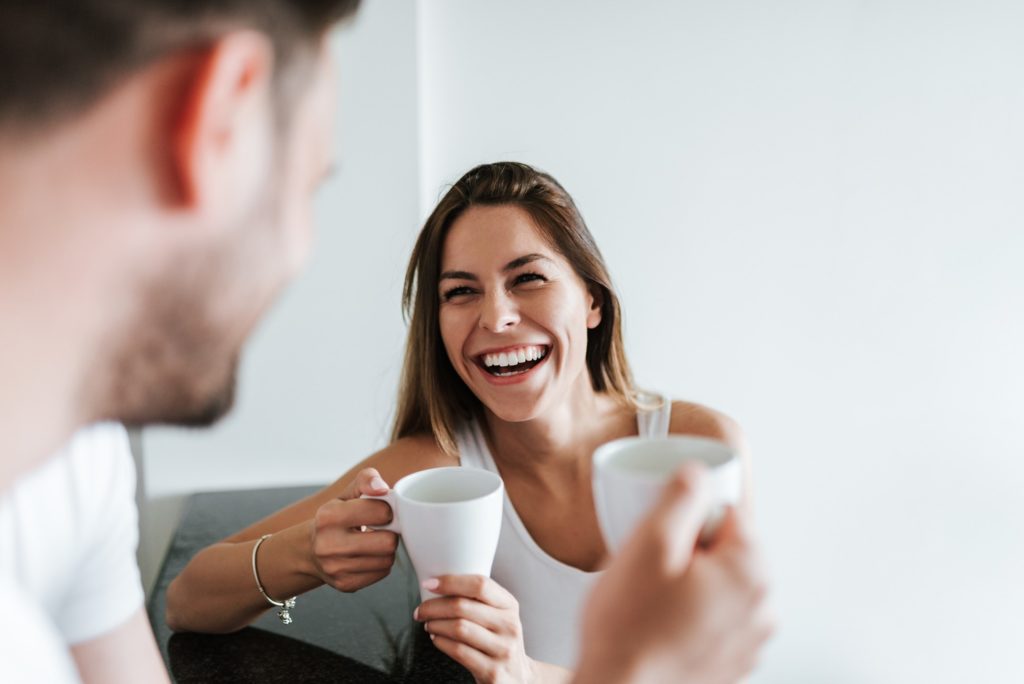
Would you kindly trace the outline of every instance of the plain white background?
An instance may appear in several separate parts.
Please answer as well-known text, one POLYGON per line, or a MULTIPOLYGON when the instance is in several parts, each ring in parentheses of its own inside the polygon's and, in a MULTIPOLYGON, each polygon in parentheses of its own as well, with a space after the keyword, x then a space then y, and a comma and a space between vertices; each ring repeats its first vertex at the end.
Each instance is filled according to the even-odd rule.
POLYGON ((144 433, 146 506, 142 561, 151 568, 163 549, 178 498, 191 491, 326 482, 385 443, 404 334, 399 308, 400 282, 415 232, 445 186, 474 164, 506 158, 530 162, 554 174, 574 196, 609 263, 623 299, 628 349, 641 385, 718 407, 741 421, 753 446, 758 527, 770 562, 781 628, 753 679, 754 683, 1024 682, 1024 665, 1017 656, 1024 624, 1024 332, 1024 8, 1015 2, 637 2, 428 0, 413 4, 366 0, 357 23, 339 35, 341 172, 319 199, 319 243, 309 269, 262 326, 244 362, 238 410, 222 426, 204 434, 162 429, 144 433))

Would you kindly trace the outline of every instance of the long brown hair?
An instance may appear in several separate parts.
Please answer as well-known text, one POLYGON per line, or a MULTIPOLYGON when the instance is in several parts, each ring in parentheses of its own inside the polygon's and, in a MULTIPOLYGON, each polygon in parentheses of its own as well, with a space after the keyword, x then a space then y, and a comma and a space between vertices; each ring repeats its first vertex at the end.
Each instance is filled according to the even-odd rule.
POLYGON ((595 242, 570 195, 553 177, 520 162, 499 162, 477 166, 462 176, 447 192, 426 221, 414 247, 406 273, 403 291, 403 311, 410 324, 392 439, 429 433, 446 453, 456 454, 454 434, 460 422, 481 413, 481 404, 456 373, 449 360, 440 335, 438 287, 444 241, 452 224, 469 206, 513 204, 527 211, 540 230, 583 280, 601 307, 601 321, 596 328, 588 330, 586 364, 594 390, 612 395, 626 405, 639 406, 623 344, 620 306, 607 268, 595 242))

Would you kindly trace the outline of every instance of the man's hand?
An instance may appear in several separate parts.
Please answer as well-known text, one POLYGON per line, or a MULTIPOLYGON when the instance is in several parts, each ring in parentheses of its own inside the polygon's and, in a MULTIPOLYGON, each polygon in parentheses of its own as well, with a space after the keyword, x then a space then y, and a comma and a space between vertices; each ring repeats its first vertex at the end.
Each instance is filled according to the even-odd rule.
POLYGON ((727 513, 713 541, 703 547, 697 547, 698 534, 710 508, 710 492, 706 474, 700 466, 687 466, 671 479, 651 514, 598 582, 584 611, 583 650, 577 680, 581 682, 684 682, 688 684, 735 683, 753 669, 759 651, 774 629, 766 604, 767 588, 758 554, 741 517, 733 509, 727 513))

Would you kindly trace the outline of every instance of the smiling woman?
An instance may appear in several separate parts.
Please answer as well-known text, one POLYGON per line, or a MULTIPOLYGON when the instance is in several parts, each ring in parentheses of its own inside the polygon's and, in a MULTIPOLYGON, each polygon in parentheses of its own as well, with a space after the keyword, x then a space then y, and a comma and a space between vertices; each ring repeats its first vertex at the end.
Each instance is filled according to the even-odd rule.
MULTIPOLYGON (((516 315, 515 301, 566 308, 567 300, 588 305, 586 326, 572 332, 585 334, 585 340, 574 339, 573 349, 586 361, 586 377, 595 392, 604 393, 634 410, 640 409, 622 343, 620 307, 602 256, 572 198, 554 178, 527 165, 513 162, 499 162, 470 169, 444 196, 426 222, 412 253, 404 290, 404 308, 410 319, 409 341, 394 434, 395 438, 430 430, 445 451, 455 452, 455 425, 469 417, 478 416, 482 401, 463 365, 452 354, 452 328, 481 314, 480 327, 505 325, 492 339, 515 327, 515 321, 489 321, 493 315, 516 315), (440 321, 444 350, 434 331, 440 321), (436 362, 446 352, 452 365, 436 362)), ((537 330, 546 355, 554 340, 537 330)), ((511 342, 498 342, 497 354, 511 342)))
POLYGON ((409 321, 409 334, 392 442, 323 490, 199 553, 168 590, 168 623, 175 629, 222 632, 241 628, 269 607, 251 579, 255 545, 261 538, 257 572, 264 592, 279 599, 300 594, 325 583, 343 591, 355 591, 389 574, 398 540, 392 532, 367 528, 390 521, 388 505, 359 496, 380 494, 406 474, 440 465, 482 468, 500 474, 506 489, 501 532, 491 578, 443 577, 432 590, 443 596, 423 602, 415 612, 440 649, 468 668, 479 681, 562 681, 577 661, 580 608, 608 555, 597 524, 591 488, 591 455, 600 444, 629 435, 695 434, 723 440, 744 452, 740 431, 729 418, 700 405, 640 392, 634 386, 623 347, 619 303, 600 252, 570 196, 552 177, 521 163, 503 162, 473 168, 451 188, 428 219, 418 239, 407 270, 403 302, 409 321))

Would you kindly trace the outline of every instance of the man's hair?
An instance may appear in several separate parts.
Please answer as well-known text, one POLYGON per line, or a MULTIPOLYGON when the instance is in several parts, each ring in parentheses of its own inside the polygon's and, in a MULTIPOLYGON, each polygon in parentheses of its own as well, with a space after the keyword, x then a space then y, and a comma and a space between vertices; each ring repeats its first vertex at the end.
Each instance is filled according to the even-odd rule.
POLYGON ((173 52, 202 48, 231 30, 251 29, 267 35, 275 50, 275 81, 281 83, 285 72, 312 49, 330 26, 354 13, 360 0, 0 0, 0 128, 36 128, 55 124, 88 108, 129 74, 173 52))

